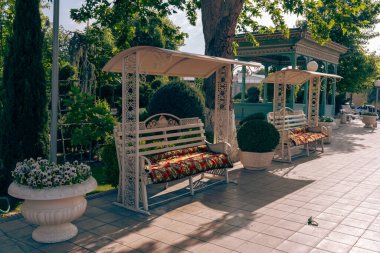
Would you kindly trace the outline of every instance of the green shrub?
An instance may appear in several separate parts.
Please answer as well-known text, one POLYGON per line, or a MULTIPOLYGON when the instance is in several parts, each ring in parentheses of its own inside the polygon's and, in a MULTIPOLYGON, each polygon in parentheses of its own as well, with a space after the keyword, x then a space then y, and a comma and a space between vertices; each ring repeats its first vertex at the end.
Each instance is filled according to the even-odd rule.
POLYGON ((327 116, 323 116, 321 117, 320 117, 319 121, 322 122, 334 122, 334 118, 327 116))
POLYGON ((71 96, 64 101, 65 106, 69 109, 68 113, 63 116, 62 123, 70 125, 71 141, 72 145, 76 146, 79 145, 89 145, 97 141, 103 141, 106 135, 112 133, 115 120, 111 113, 108 103, 104 100, 95 100, 95 97, 81 92, 78 87, 73 86, 70 92, 71 96))
POLYGON ((119 179, 119 170, 117 156, 115 144, 114 139, 110 136, 109 135, 106 139, 106 143, 100 150, 100 157, 104 164, 105 170, 106 172, 104 173, 105 183, 108 183, 115 187, 118 185, 119 179))
POLYGON ((167 113, 172 114, 180 118, 198 117, 204 120, 205 108, 205 102, 204 98, 201 93, 184 82, 182 81, 174 81, 157 90, 151 99, 148 107, 148 111, 150 115, 161 113, 167 113))
POLYGON ((140 108, 139 111, 139 121, 142 122, 140 121, 145 121, 149 116, 149 114, 146 109, 147 108, 140 108))
MULTIPOLYGON (((234 96, 235 101, 236 100, 240 100, 241 98, 242 93, 240 92, 238 93, 234 96)), ((247 93, 245 93, 245 98, 247 98, 247 93)))
POLYGON ((270 152, 275 149, 279 142, 280 138, 279 132, 277 130, 273 125, 265 121, 261 120, 251 120, 243 124, 239 129, 237 133, 237 138, 239 147, 242 151, 249 152, 257 152, 259 153, 270 152))
POLYGON ((150 86, 151 86, 152 89, 155 90, 159 89, 163 84, 161 80, 160 79, 156 79, 152 81, 150 86))
POLYGON ((246 117, 242 120, 241 120, 239 124, 240 124, 241 127, 245 122, 253 120, 266 120, 266 115, 264 113, 260 112, 259 113, 255 113, 246 117))
POLYGON ((145 83, 140 83, 139 96, 139 104, 140 108, 146 108, 154 92, 152 88, 151 88, 149 84, 145 83))
POLYGON ((252 87, 247 90, 247 102, 252 103, 258 103, 259 101, 259 96, 260 92, 258 88, 256 87, 252 87))

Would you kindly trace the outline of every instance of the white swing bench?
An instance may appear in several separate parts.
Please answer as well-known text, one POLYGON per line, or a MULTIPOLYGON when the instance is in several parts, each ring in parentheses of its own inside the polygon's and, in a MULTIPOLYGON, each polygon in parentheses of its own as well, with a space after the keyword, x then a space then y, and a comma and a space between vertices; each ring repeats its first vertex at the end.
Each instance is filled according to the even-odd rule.
MULTIPOLYGON (((144 121, 139 123, 139 167, 140 194, 139 199, 145 212, 148 212, 149 206, 157 205, 188 194, 193 195, 195 192, 220 182, 229 182, 228 173, 228 168, 234 167, 228 156, 231 150, 231 145, 225 142, 214 144, 206 143, 204 125, 199 118, 185 118, 181 119, 171 114, 158 114, 150 117, 144 121), (188 178, 189 182, 189 191, 171 198, 150 204, 148 202, 147 185, 163 183, 167 187, 169 182, 178 180, 188 178), (205 179, 219 179, 206 183, 201 183, 205 179), (197 175, 201 175, 200 179, 194 182, 193 178, 197 175)), ((119 164, 119 170, 122 174, 122 165, 121 167, 123 145, 122 138, 122 124, 118 123, 114 129, 115 142, 119 164)), ((120 177, 119 184, 119 190, 122 183, 122 177, 120 177)))
POLYGON ((292 162, 292 158, 294 158, 305 155, 310 156, 310 146, 314 145, 314 152, 318 151, 316 146, 320 145, 320 152, 324 153, 324 146, 323 139, 328 136, 328 131, 325 126, 308 128, 307 123, 307 119, 305 113, 301 110, 293 110, 287 107, 277 112, 269 112, 267 115, 267 121, 275 126, 280 132, 281 140, 277 150, 276 151, 275 160, 279 161, 292 162), (298 147, 303 145, 306 152, 301 153, 296 155, 292 155, 292 151, 293 147, 298 147), (285 154, 285 148, 287 152, 285 154))

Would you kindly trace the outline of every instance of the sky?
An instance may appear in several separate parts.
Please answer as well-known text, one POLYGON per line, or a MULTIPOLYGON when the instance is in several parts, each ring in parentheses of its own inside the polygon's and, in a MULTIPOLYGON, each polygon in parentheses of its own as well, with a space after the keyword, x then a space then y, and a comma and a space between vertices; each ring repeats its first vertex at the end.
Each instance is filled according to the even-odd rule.
MULTIPOLYGON (((185 16, 184 13, 179 13, 170 17, 174 24, 181 27, 182 31, 188 33, 189 37, 185 41, 185 45, 179 49, 182 51, 203 54, 204 52, 204 43, 202 25, 200 15, 198 15, 198 19, 195 27, 190 25, 185 16)), ((86 24, 78 24, 70 19, 70 9, 80 7, 83 1, 84 0, 60 0, 60 25, 62 26, 67 30, 81 30, 86 24)), ((380 54, 380 36, 369 41, 368 49, 372 52, 374 51, 378 54, 380 54)), ((294 26, 298 16, 292 15, 286 15, 285 18, 287 24, 290 28, 294 26)), ((260 22, 268 25, 272 24, 269 15, 264 15, 260 22)), ((49 10, 45 10, 45 15, 49 16, 50 20, 53 20, 52 15, 53 10, 52 6, 49 10)), ((376 31, 380 33, 380 23, 376 27, 376 31)))

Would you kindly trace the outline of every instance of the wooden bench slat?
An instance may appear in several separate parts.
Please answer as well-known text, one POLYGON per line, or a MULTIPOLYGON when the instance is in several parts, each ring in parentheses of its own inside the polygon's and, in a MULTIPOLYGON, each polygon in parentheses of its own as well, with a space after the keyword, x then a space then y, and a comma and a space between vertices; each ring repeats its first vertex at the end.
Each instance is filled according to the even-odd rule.
POLYGON ((161 132, 166 131, 166 132, 169 131, 185 129, 199 128, 203 128, 204 124, 202 123, 196 123, 198 124, 181 125, 169 127, 162 128, 158 128, 144 129, 139 131, 140 134, 153 133, 161 132))
POLYGON ((187 148, 202 145, 206 144, 205 143, 203 140, 202 142, 198 142, 184 145, 169 147, 160 149, 145 151, 139 151, 140 155, 148 155, 161 153, 174 150, 187 148))
POLYGON ((144 144, 140 145, 140 149, 143 149, 156 147, 167 146, 176 144, 187 143, 204 140, 204 137, 200 136, 202 137, 197 137, 180 139, 169 141, 163 141, 146 144, 144 144))
POLYGON ((142 141, 145 141, 161 139, 174 137, 185 136, 199 134, 203 134, 206 132, 203 130, 195 130, 193 131, 181 132, 166 134, 161 135, 145 136, 138 138, 142 141))

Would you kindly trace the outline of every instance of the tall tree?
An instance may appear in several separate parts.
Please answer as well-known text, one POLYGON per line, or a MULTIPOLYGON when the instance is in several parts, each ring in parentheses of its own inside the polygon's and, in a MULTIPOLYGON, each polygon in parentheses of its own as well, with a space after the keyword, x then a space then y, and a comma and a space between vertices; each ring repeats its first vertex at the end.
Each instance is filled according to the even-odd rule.
POLYGON ((3 61, 5 56, 8 49, 8 45, 7 41, 10 36, 12 33, 12 22, 14 18, 15 10, 15 0, 0 0, 0 76, 2 76, 4 61, 3 61))
POLYGON ((1 119, 2 126, 2 130, 0 138, 0 155, 3 165, 0 175, 2 176, 0 183, 1 193, 4 193, 10 180, 10 172, 18 161, 31 157, 35 158, 45 156, 47 151, 47 105, 45 77, 42 62, 42 54, 41 50, 43 41, 43 35, 41 29, 41 21, 39 4, 40 0, 16 0, 16 13, 13 25, 13 34, 9 41, 9 51, 5 59, 4 72, 4 93, 3 97, 4 105, 4 112, 1 119))

